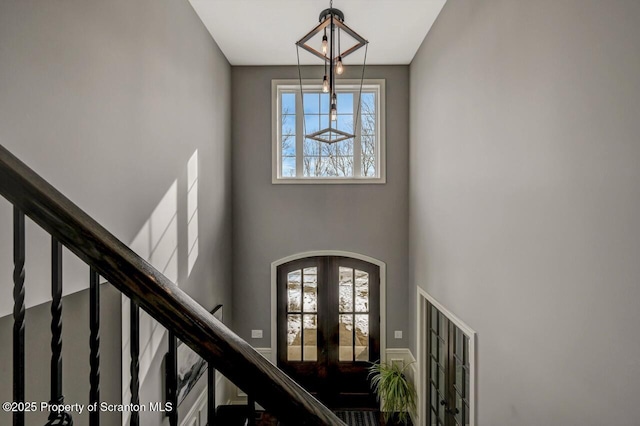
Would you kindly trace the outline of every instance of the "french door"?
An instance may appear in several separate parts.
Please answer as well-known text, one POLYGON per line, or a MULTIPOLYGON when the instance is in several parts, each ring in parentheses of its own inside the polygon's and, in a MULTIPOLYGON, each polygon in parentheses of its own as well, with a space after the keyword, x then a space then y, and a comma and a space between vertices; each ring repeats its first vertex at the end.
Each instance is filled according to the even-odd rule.
POLYGON ((278 267, 278 302, 277 317, 278 365, 310 392, 326 404, 335 408, 375 407, 376 402, 370 391, 367 375, 370 363, 380 359, 379 266, 354 258, 321 256, 292 261, 278 267))
POLYGON ((426 410, 427 424, 433 426, 464 426, 469 425, 470 413, 470 386, 469 337, 466 335, 441 312, 430 303, 427 303, 426 328, 428 334, 427 341, 427 361, 429 366, 427 382, 428 396, 426 410))

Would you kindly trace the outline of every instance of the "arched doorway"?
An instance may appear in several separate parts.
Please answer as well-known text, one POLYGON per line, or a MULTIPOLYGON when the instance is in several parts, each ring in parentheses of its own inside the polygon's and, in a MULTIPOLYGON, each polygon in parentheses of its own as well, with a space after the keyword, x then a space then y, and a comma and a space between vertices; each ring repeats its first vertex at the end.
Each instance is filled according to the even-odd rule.
POLYGON ((277 266, 276 275, 277 364, 308 390, 329 406, 339 408, 376 407, 375 399, 370 391, 367 376, 370 363, 380 360, 380 266, 364 260, 345 256, 317 255, 290 260, 277 266))

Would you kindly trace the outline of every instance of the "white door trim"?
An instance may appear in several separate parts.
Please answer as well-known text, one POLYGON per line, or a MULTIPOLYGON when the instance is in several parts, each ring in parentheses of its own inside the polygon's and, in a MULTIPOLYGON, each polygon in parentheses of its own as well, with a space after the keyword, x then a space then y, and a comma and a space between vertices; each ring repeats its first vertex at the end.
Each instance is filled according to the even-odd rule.
POLYGON ((419 425, 426 426, 426 419, 422 414, 426 411, 427 403, 426 399, 427 391, 427 373, 428 369, 426 339, 422 339, 425 333, 424 326, 426 322, 427 301, 430 303, 444 315, 469 338, 469 364, 470 368, 469 389, 469 421, 470 426, 476 426, 476 367, 477 363, 476 344, 476 332, 445 307, 433 297, 420 287, 417 287, 417 333, 416 340, 417 344, 418 374, 418 379, 416 382, 418 394, 418 409, 419 425))
POLYGON ((310 257, 321 256, 336 256, 347 257, 365 261, 378 266, 380 271, 380 351, 381 361, 386 360, 386 264, 380 260, 361 254, 352 252, 336 250, 319 250, 317 251, 311 251, 294 254, 277 260, 271 263, 271 359, 274 365, 277 365, 277 267, 291 261, 310 257))

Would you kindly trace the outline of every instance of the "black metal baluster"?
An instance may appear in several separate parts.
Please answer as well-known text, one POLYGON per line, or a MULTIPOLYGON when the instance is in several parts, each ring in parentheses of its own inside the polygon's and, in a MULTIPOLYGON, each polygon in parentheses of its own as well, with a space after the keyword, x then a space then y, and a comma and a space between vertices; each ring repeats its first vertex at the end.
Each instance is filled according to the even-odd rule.
MULTIPOLYGON (((24 289, 25 273, 24 267, 25 261, 25 218, 23 212, 14 206, 14 271, 13 275, 14 285, 14 308, 13 315, 14 319, 13 338, 13 402, 25 402, 25 344, 24 340, 25 332, 25 293, 24 289)), ((13 426, 24 426, 25 419, 23 410, 16 410, 13 414, 13 426)))
MULTIPOLYGON (((216 423, 215 419, 216 415, 216 371, 213 365, 210 361, 208 364, 208 391, 207 412, 207 416, 208 426, 212 426, 216 423)), ((223 310, 222 312, 223 305, 218 303, 211 312, 215 319, 220 320, 218 321, 223 322, 223 310)))
POLYGON ((213 426, 215 423, 215 397, 216 391, 215 387, 216 377, 216 372, 212 364, 213 363, 208 363, 208 394, 207 417, 207 426, 213 426))
MULTIPOLYGON (((99 404, 100 394, 100 302, 99 273, 91 267, 90 274, 90 387, 89 400, 90 404, 99 404)), ((100 422, 99 408, 90 412, 89 416, 90 426, 98 426, 100 422)))
MULTIPOLYGON (((60 405, 64 403, 64 398, 62 392, 62 245, 53 236, 51 242, 52 252, 51 259, 52 269, 51 292, 52 296, 51 313, 52 317, 51 324, 52 337, 51 342, 51 397, 50 404, 55 405, 60 405)), ((73 426, 73 421, 69 413, 61 411, 51 411, 46 426, 73 426)))
MULTIPOLYGON (((177 339, 174 333, 169 331, 168 343, 167 370, 167 391, 168 389, 167 402, 172 403, 172 410, 168 413, 170 426, 177 426, 178 422, 177 397, 177 339)), ((212 426, 210 422, 208 426, 212 426)))
POLYGON ((252 396, 248 396, 247 405, 248 403, 248 420, 247 424, 250 425, 255 425, 256 415, 255 400, 252 396))
MULTIPOLYGON (((130 330, 131 338, 130 344, 131 354, 131 367, 130 365, 131 377, 130 387, 131 393, 131 404, 135 405, 139 405, 139 308, 138 304, 131 300, 130 330)), ((137 410, 132 410, 131 413, 130 426, 139 426, 139 414, 137 410)))

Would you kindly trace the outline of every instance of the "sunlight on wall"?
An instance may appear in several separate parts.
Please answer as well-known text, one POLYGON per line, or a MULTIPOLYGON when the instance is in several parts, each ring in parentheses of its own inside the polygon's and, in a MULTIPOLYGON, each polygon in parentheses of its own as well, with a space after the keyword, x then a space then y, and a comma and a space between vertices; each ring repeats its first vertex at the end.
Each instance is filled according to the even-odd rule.
POLYGON ((132 242, 129 247, 146 260, 173 282, 177 282, 178 276, 178 235, 177 212, 178 208, 177 189, 178 183, 176 179, 171 186, 132 242))
MULTIPOLYGON (((196 150, 188 161, 186 172, 173 182, 150 216, 131 243, 129 247, 178 286, 179 277, 189 276, 196 262, 198 254, 198 151, 196 150), (186 232, 186 240, 180 237, 186 232)), ((159 351, 165 352, 167 348, 161 346, 167 330, 141 310, 140 315, 140 343, 139 376, 141 386, 150 370, 154 358, 159 351)), ((130 300, 123 296, 122 306, 122 404, 127 404, 131 401, 130 382, 130 300)), ((123 424, 128 423, 129 413, 125 412, 123 416, 123 424)))
MULTIPOLYGON (((178 182, 176 179, 172 184, 132 242, 129 247, 173 282, 177 284, 178 274, 178 182)), ((140 364, 139 375, 141 384, 149 371, 153 358, 163 340, 165 329, 143 311, 141 311, 139 324, 140 334, 140 364)), ((123 296, 122 302, 123 350, 122 357, 123 401, 130 401, 131 395, 128 385, 131 377, 129 369, 130 361, 130 300, 123 296)))
POLYGON ((197 259, 199 251, 198 230, 198 152, 196 150, 188 163, 188 171, 187 175, 188 185, 188 198, 187 202, 188 220, 188 275, 190 276, 193 267, 197 259))

